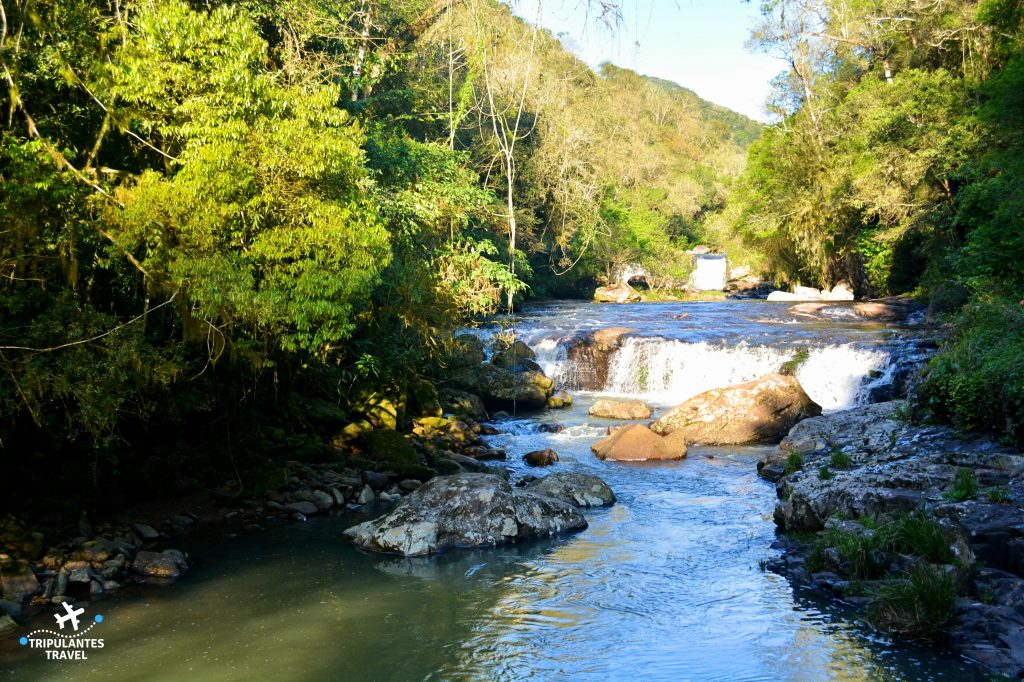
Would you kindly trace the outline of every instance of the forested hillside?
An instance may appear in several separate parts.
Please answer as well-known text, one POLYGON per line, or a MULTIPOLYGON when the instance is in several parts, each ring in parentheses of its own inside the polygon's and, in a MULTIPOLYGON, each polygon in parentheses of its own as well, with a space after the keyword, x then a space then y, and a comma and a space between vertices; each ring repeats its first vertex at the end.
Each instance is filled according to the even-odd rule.
POLYGON ((922 390, 922 406, 940 418, 952 419, 966 427, 999 430, 1018 440, 1024 437, 1024 318, 1020 304, 1024 291, 1024 4, 1017 0, 769 0, 762 3, 763 22, 754 31, 751 46, 786 59, 791 68, 777 79, 771 107, 780 118, 752 147, 746 171, 726 210, 715 220, 743 236, 746 247, 765 255, 767 271, 781 282, 823 287, 848 279, 863 296, 917 293, 931 297, 934 313, 951 312, 970 300, 922 390))
POLYGON ((373 410, 383 399, 405 406, 420 378, 445 372, 438 359, 452 329, 473 315, 490 313, 524 296, 566 295, 630 262, 647 266, 654 282, 672 286, 687 273, 679 252, 703 236, 704 217, 722 209, 759 126, 674 86, 607 65, 597 74, 561 48, 557 40, 493 2, 255 0, 243 3, 142 0, 110 4, 88 0, 3 0, 0 36, 0 466, 23 483, 1 496, 5 508, 31 504, 44 483, 50 498, 119 500, 235 480, 251 486, 283 459, 332 458, 331 429, 373 410))

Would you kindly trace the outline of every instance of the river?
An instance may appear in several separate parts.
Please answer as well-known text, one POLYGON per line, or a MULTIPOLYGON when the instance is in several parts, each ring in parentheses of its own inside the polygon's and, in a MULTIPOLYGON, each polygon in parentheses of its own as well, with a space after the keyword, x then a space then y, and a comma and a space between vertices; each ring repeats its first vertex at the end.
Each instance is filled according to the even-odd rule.
POLYGON ((513 479, 528 472, 519 457, 530 450, 552 446, 562 457, 556 469, 584 469, 605 478, 619 497, 613 508, 587 512, 589 529, 571 536, 484 551, 457 551, 436 557, 408 559, 367 555, 341 542, 340 531, 382 509, 315 518, 304 524, 271 524, 262 532, 212 527, 175 543, 193 555, 193 570, 171 587, 129 589, 88 606, 105 617, 92 635, 106 640, 86 661, 55 663, 11 642, 0 645, 0 679, 25 680, 523 680, 898 680, 985 679, 971 666, 932 649, 894 644, 858 623, 851 614, 759 567, 773 555, 775 489, 755 475, 761 447, 693 448, 685 461, 653 464, 601 463, 588 450, 610 422, 587 416, 587 407, 601 395, 637 395, 662 406, 711 387, 758 376, 803 347, 808 356, 797 375, 813 398, 832 411, 867 399, 895 378, 902 359, 927 351, 927 333, 917 328, 864 323, 841 315, 828 323, 793 317, 786 306, 754 302, 609 306, 561 303, 532 307, 514 319, 516 333, 537 348, 542 365, 570 386, 576 370, 566 358, 566 342, 577 332, 615 325, 638 329, 613 358, 607 384, 598 390, 578 391, 572 409, 498 420, 492 442, 508 450, 513 479), (540 420, 563 423, 559 433, 541 432, 540 420))

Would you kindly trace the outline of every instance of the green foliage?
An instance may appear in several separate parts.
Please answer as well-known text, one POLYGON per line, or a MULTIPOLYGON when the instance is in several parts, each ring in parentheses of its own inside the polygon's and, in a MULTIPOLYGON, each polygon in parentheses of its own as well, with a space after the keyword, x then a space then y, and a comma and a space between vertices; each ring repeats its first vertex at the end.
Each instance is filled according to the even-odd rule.
POLYGON ((804 464, 804 460, 801 454, 794 452, 788 455, 785 462, 784 470, 787 475, 795 473, 803 469, 804 464))
POLYGON ((848 533, 838 529, 828 529, 820 534, 814 543, 808 562, 808 568, 813 571, 825 568, 824 559, 824 549, 834 548, 840 558, 848 567, 850 575, 859 579, 870 579, 878 577, 885 569, 878 555, 878 544, 873 535, 864 535, 856 533, 848 533))
POLYGON ((939 563, 950 563, 954 557, 940 525, 921 510, 897 518, 880 526, 876 532, 876 538, 880 547, 899 553, 917 556, 929 561, 939 563))
POLYGON ((976 476, 973 470, 965 468, 958 469, 952 488, 943 495, 948 499, 959 502, 975 499, 978 494, 979 488, 976 476))
POLYGON ((929 365, 920 392, 921 403, 937 418, 950 421, 967 429, 1003 432, 1017 443, 1024 442, 1024 315, 1015 303, 995 301, 968 306, 958 318, 949 336, 929 365))
POLYGON ((833 478, 834 474, 830 470, 828 466, 822 465, 824 466, 819 467, 818 474, 818 478, 821 480, 829 480, 833 478))
POLYGON ((851 467, 853 463, 851 457, 840 449, 834 447, 830 457, 830 462, 832 467, 838 469, 847 469, 851 467))
POLYGON ((958 584, 956 574, 930 564, 921 564, 905 576, 889 578, 869 591, 871 601, 868 610, 868 618, 877 626, 890 632, 917 637, 932 638, 939 636, 954 615, 958 584))
POLYGON ((993 503, 1009 503, 1012 499, 1009 490, 1006 486, 998 486, 987 489, 984 495, 986 500, 993 503))

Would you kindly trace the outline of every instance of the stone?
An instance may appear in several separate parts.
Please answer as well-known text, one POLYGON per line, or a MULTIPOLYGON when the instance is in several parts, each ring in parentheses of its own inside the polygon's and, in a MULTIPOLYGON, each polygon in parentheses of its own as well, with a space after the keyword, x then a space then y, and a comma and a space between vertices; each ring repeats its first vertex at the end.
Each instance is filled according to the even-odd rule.
POLYGON ((491 360, 492 364, 511 369, 522 364, 524 360, 536 361, 536 353, 524 342, 518 339, 509 344, 503 344, 498 347, 493 354, 491 360))
POLYGON ((629 303, 640 302, 642 298, 639 292, 626 283, 619 283, 608 286, 597 288, 594 293, 594 301, 601 303, 629 303))
POLYGON ((821 408, 808 397, 795 377, 775 373, 763 376, 752 381, 721 389, 714 389, 693 397, 668 411, 650 426, 653 431, 663 434, 681 432, 687 441, 711 445, 746 444, 777 442, 783 438, 795 424, 806 418, 821 415, 821 408))
POLYGON ((528 491, 558 499, 582 508, 610 506, 615 503, 616 498, 610 487, 600 477, 580 472, 557 472, 531 482, 525 487, 528 491))
POLYGON ((650 407, 640 400, 630 400, 626 401, 605 399, 600 399, 589 408, 588 413, 593 416, 612 419, 635 420, 648 419, 652 413, 650 407))
POLYGON ((395 553, 410 556, 423 555, 455 548, 486 547, 585 528, 587 523, 577 508, 563 501, 512 488, 506 480, 494 475, 467 473, 435 477, 403 499, 388 513, 376 519, 348 529, 343 534, 358 546, 371 551, 395 553))
POLYGON ((12 601, 21 602, 39 592, 41 586, 31 568, 24 564, 11 561, 0 566, 0 596, 12 601))
POLYGON ((462 417, 467 417, 476 421, 487 420, 488 414, 482 399, 478 395, 464 391, 447 388, 439 391, 439 399, 445 412, 462 417))
POLYGON ((21 603, 9 600, 0 599, 0 614, 5 614, 13 618, 21 617, 23 608, 21 603))
POLYGON ((847 282, 841 281, 834 285, 831 290, 822 292, 822 298, 826 300, 837 301, 851 301, 856 300, 852 286, 847 282))
POLYGON ((607 459, 618 461, 670 460, 683 459, 686 455, 685 447, 680 453, 677 446, 680 436, 667 443, 666 439, 643 424, 630 424, 613 431, 609 436, 594 444, 591 448, 600 459, 607 459))
POLYGON ((568 407, 573 404, 573 398, 566 390, 556 390, 548 400, 545 406, 550 409, 560 409, 568 407))
POLYGON ((826 448, 851 449, 862 450, 873 453, 892 447, 903 426, 897 416, 906 409, 906 401, 893 401, 857 407, 836 413, 807 418, 793 426, 778 446, 783 455, 794 453, 802 454, 826 448))
POLYGON ((86 584, 90 583, 92 579, 91 572, 87 569, 78 569, 71 572, 68 577, 68 582, 78 584, 86 584))
POLYGON ((362 435, 361 442, 369 458, 377 462, 404 464, 419 464, 419 458, 411 443, 400 433, 388 428, 369 431, 362 435))
POLYGON ((5 613, 0 613, 0 636, 11 634, 15 632, 19 629, 17 622, 15 622, 11 616, 5 613))
POLYGON ((572 375, 569 388, 583 390, 601 390, 605 388, 611 359, 628 334, 637 332, 637 329, 624 327, 610 327, 590 332, 578 334, 565 342, 567 360, 575 369, 572 375))
POLYGON ((311 502, 305 501, 295 501, 283 506, 287 510, 309 516, 318 512, 316 505, 311 502))
POLYGON ((329 510, 334 504, 334 499, 330 494, 320 490, 312 490, 306 489, 296 492, 294 496, 296 500, 309 502, 315 505, 317 511, 323 512, 329 510))
POLYGON ((555 463, 559 460, 558 454, 551 448, 529 452, 523 456, 523 460, 529 465, 538 467, 545 466, 549 466, 555 463))
POLYGON ((132 571, 142 576, 164 578, 175 578, 179 576, 181 571, 177 558, 167 554, 148 551, 140 551, 132 563, 132 571))
POLYGON ((411 492, 422 486, 422 482, 414 479, 407 479, 400 481, 399 486, 402 490, 407 492, 411 492))
POLYGON ((470 334, 461 334, 453 339, 452 346, 449 353, 449 365, 453 367, 474 367, 483 363, 485 359, 485 350, 483 341, 477 336, 470 334))
POLYGON ((373 503, 376 499, 375 493, 369 485, 365 485, 360 492, 356 500, 357 503, 363 505, 373 503))
POLYGON ((133 523, 133 527, 138 536, 145 541, 152 541, 160 538, 160 533, 150 525, 141 522, 133 523))

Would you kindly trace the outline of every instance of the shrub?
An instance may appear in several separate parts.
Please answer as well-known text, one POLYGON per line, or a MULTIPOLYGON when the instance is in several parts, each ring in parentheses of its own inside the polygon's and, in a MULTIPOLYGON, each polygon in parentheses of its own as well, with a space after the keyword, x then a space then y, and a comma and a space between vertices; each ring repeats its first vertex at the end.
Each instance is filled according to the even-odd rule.
POLYGON ((957 580, 955 574, 929 564, 922 564, 904 576, 887 579, 869 592, 871 599, 867 614, 870 621, 880 628, 891 632, 918 637, 933 638, 942 632, 954 614, 954 605, 957 593, 957 580))
POLYGON ((969 469, 960 469, 957 473, 953 486, 950 490, 945 493, 945 498, 955 501, 964 501, 974 499, 977 497, 979 489, 977 479, 973 470, 969 469))
POLYGON ((838 469, 847 469, 851 467, 853 463, 851 457, 840 449, 836 448, 833 448, 830 460, 832 467, 838 469))
POLYGON ((999 432, 1017 444, 1024 444, 1024 315, 1017 304, 1003 301, 969 305, 958 318, 950 337, 930 363, 919 391, 922 406, 940 420, 947 420, 963 428, 999 432))
POLYGON ((985 493, 986 500, 993 503, 1005 503, 1010 502, 1010 497, 1008 488, 1004 486, 989 488, 985 493))
POLYGON ((803 469, 804 463, 803 456, 795 452, 789 454, 786 460, 784 470, 787 475, 795 473, 803 469))
POLYGON ((834 474, 830 470, 828 466, 821 466, 818 471, 818 476, 820 480, 829 480, 833 478, 834 474))
POLYGON ((840 559, 848 565, 850 575, 859 579, 870 579, 878 577, 884 570, 884 564, 877 555, 878 543, 874 536, 849 533, 836 529, 828 529, 819 536, 808 560, 808 568, 812 571, 824 568, 824 550, 831 547, 836 549, 840 559))
POLYGON ((953 555, 942 529, 937 522, 922 511, 918 511, 900 517, 881 526, 876 533, 876 537, 881 547, 903 554, 912 554, 932 562, 947 563, 953 560, 953 555))

